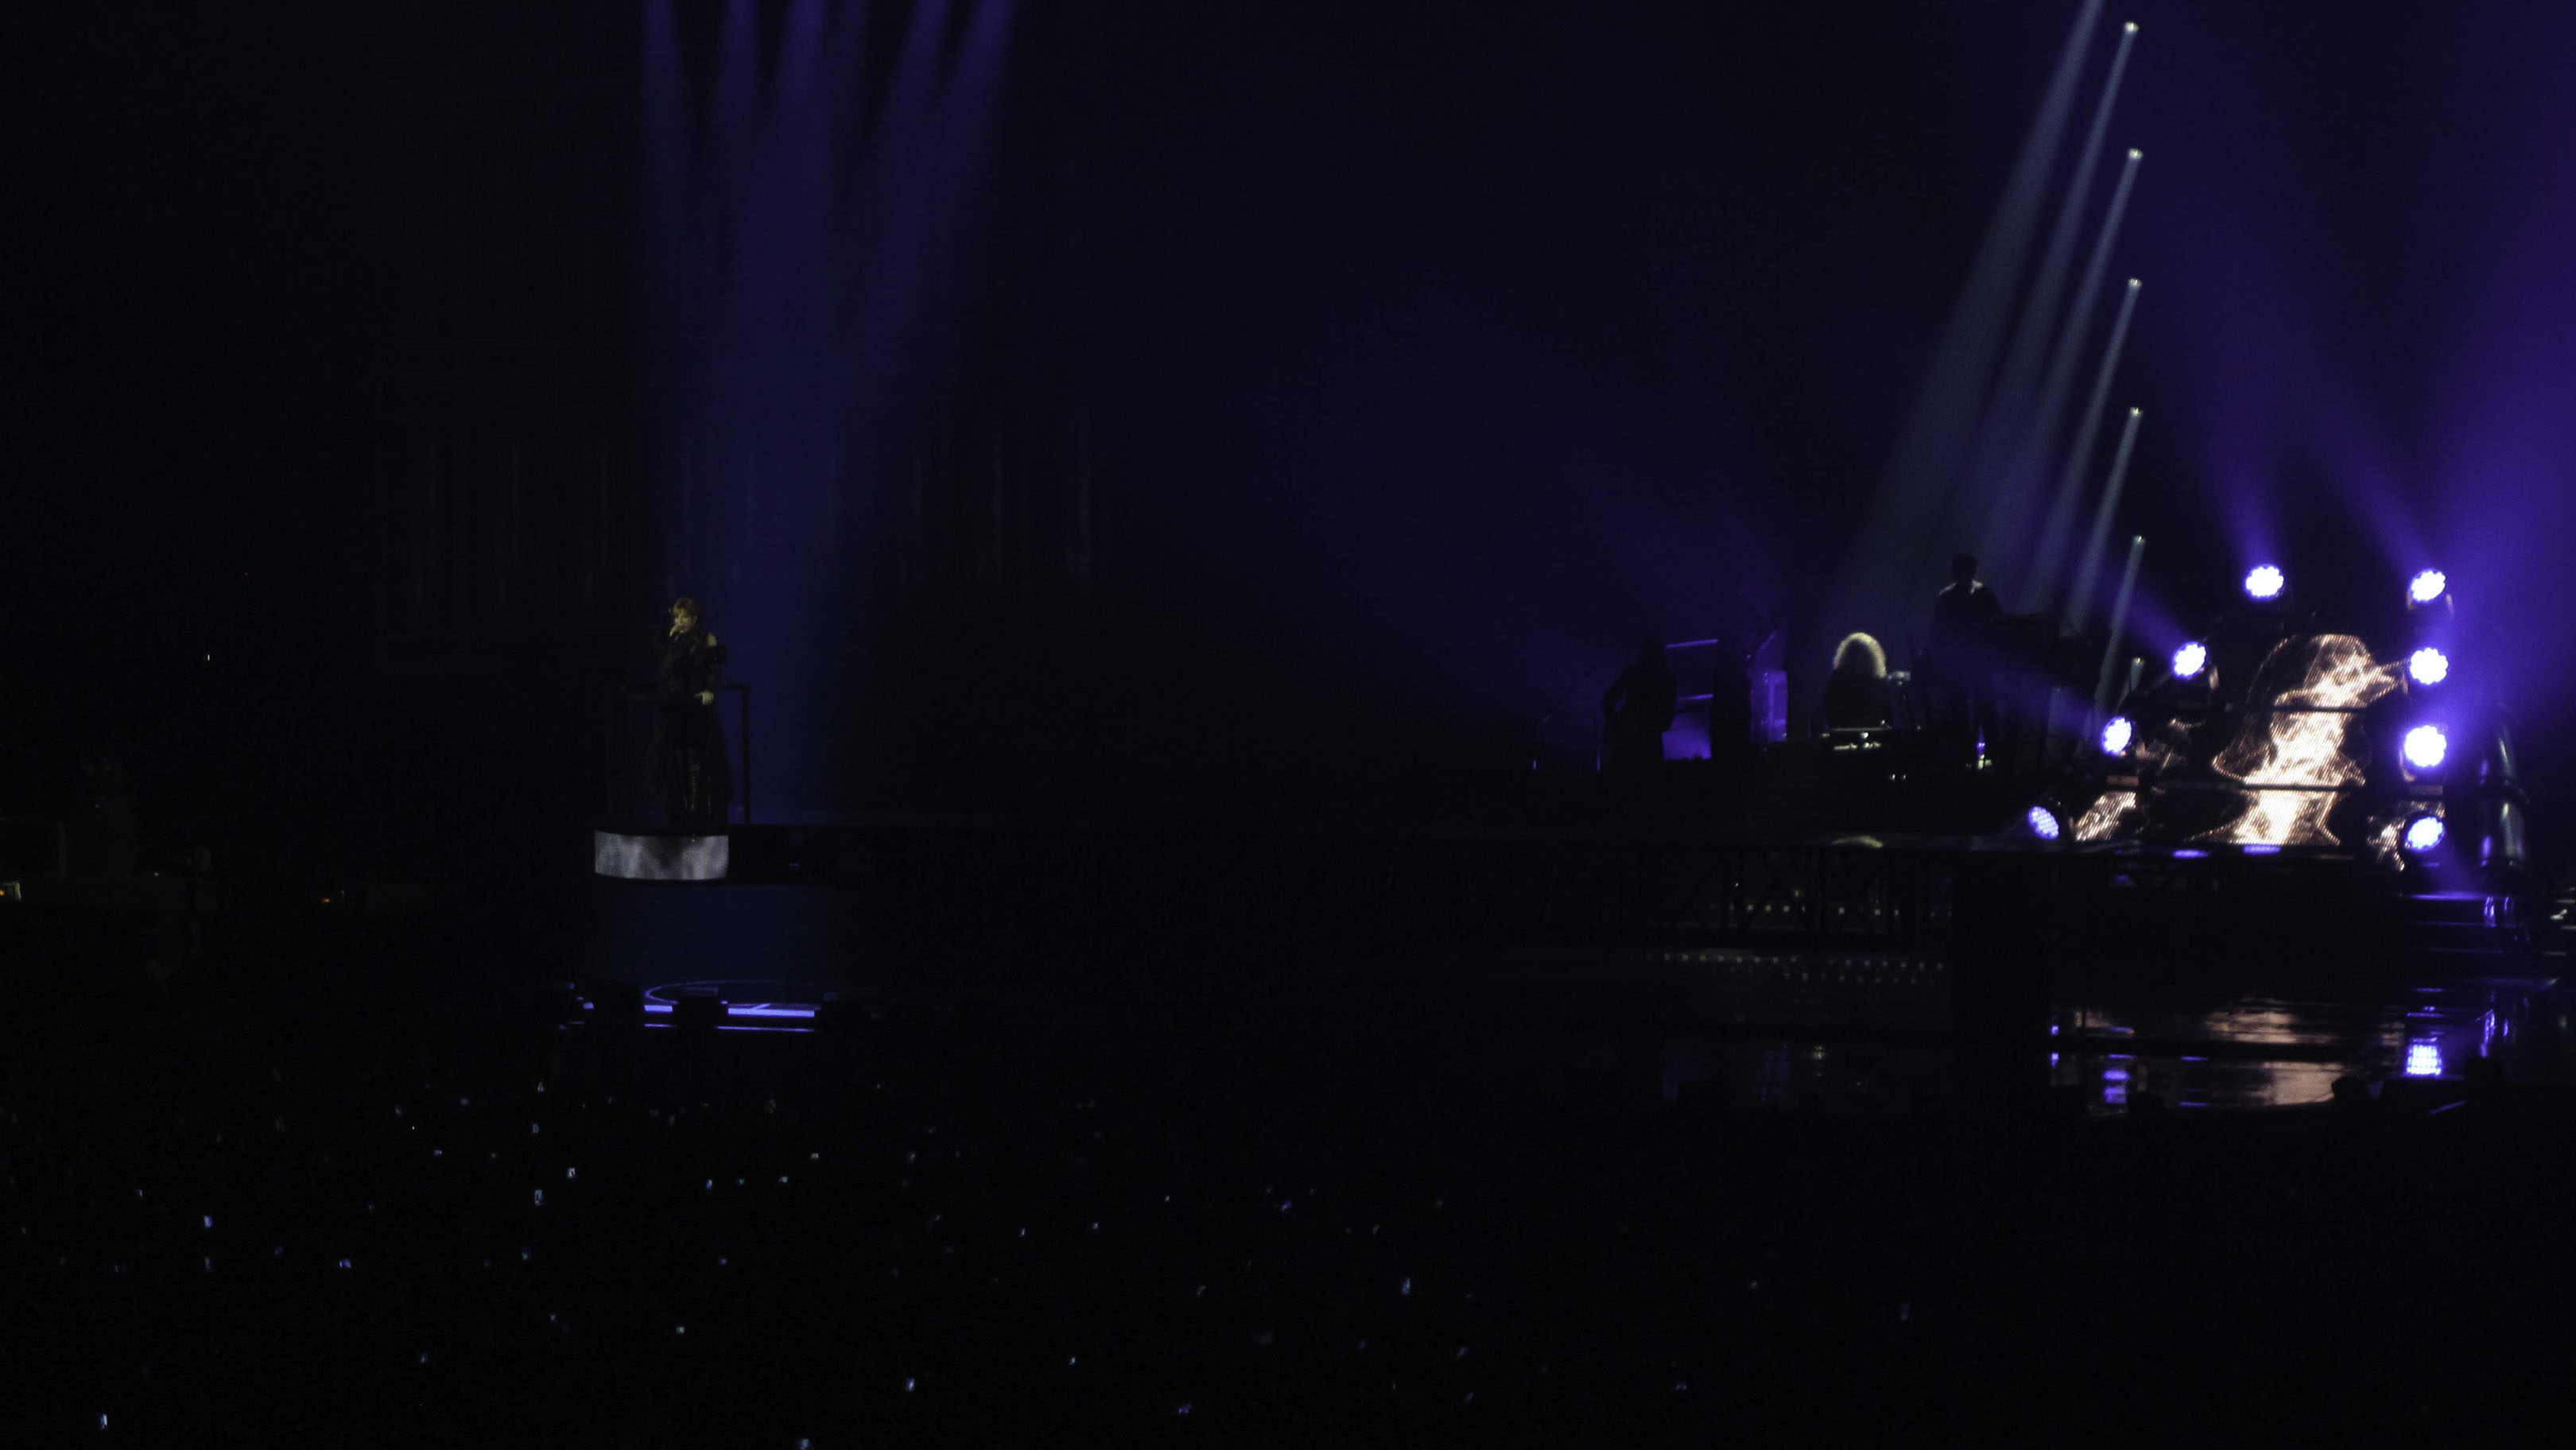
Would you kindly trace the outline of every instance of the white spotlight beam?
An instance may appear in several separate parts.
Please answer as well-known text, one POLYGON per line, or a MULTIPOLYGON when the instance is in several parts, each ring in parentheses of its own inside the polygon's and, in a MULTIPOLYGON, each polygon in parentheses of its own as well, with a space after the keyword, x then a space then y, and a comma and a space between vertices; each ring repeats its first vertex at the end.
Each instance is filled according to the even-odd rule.
MULTIPOLYGON (((2075 300, 2053 349, 2031 436, 2035 456, 2050 456, 2072 391, 2080 350, 2087 334, 2111 251, 2132 187, 2142 153, 2130 150, 2075 300)), ((2107 376, 2099 376, 2076 435, 2077 463, 2062 470, 2037 547, 2023 580, 2025 597, 2046 595, 2059 585, 2074 514, 2080 499, 2081 460, 2088 455, 2098 429, 2107 393, 2107 376)), ((2138 283, 2133 278, 2121 308, 2119 326, 2125 327, 2138 283)), ((2108 352, 2117 356, 2116 341, 2108 352)))
POLYGON ((2026 261, 2047 177, 2064 138, 2075 88, 2102 7, 2099 0, 2084 0, 2077 13, 1966 280, 1887 462, 1873 509, 1836 576, 1828 603, 1828 636, 1847 631, 1840 621, 1872 621, 1881 629, 1892 612, 1917 607, 1948 548, 1925 549, 1925 539, 1952 535, 1951 492, 1970 447, 2009 317, 2012 293, 2026 261))
POLYGON ((2105 491, 2097 508, 2087 546, 2068 606, 2068 620, 2079 633, 2089 618, 2091 598, 2122 490, 2142 412, 2133 406, 2128 415, 2113 462, 2105 491))
MULTIPOLYGON (((2060 486, 2026 581, 2030 594, 2045 594, 2057 587, 2084 480, 2094 455, 2109 392, 2140 289, 2139 281, 2132 278, 2126 290, 2083 414, 2064 462, 2060 486)), ((2097 520, 2089 542, 2095 551, 2103 546, 2105 524, 2097 520)))
MULTIPOLYGON (((2051 358, 2050 341, 2058 331, 2078 230, 2135 35, 2134 24, 2123 30, 2071 182, 2062 200, 2028 298, 2012 336, 1971 465, 1971 482, 1990 487, 1977 537, 1986 557, 2000 558, 2010 546, 2031 541, 2026 499, 2042 466, 2038 460, 2053 438, 2055 420, 2040 421, 2042 364, 2051 358)), ((2133 150, 2123 170, 2121 203, 2138 154, 2133 150)))
MULTIPOLYGON (((2072 262, 2075 239, 2136 34, 2135 24, 2124 27, 2072 182, 2053 229, 2034 289, 2034 296, 2013 341, 2013 361, 2007 366, 2007 383, 2017 381, 2028 389, 2039 376, 2043 359, 2053 355, 2053 349, 2042 351, 2051 331, 2059 328, 2067 269, 2072 262), (2014 368, 2022 369, 2016 380, 2014 368)), ((2141 153, 2132 147, 2125 158, 2121 182, 2104 230, 2105 238, 2116 229, 2117 219, 2141 153)), ((2086 282, 2098 287, 2098 255, 2088 261, 2086 282)), ((2097 242, 2097 254, 2106 246, 2097 242)))
POLYGON ((2091 712, 2086 722, 2086 736, 2090 737, 2108 708, 2115 663, 2121 654, 2126 620, 2135 584, 2140 572, 2145 541, 2142 536, 2133 536, 2121 582, 2118 588, 2109 625, 2109 637, 2097 680, 2097 687, 2091 712))
POLYGON ((2048 431, 2036 440, 2043 451, 2054 443, 2053 432, 2071 392, 2081 351, 2087 336, 2114 242, 2119 232, 2143 153, 2133 147, 2127 152, 2120 175, 2071 306, 2051 350, 2039 410, 2048 431))

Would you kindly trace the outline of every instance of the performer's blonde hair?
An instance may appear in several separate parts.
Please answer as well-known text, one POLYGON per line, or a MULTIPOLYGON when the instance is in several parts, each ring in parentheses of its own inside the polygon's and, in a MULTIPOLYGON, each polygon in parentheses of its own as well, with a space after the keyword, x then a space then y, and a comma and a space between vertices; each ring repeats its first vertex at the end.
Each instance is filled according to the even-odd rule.
POLYGON ((1870 634, 1856 632, 1844 638, 1836 649, 1833 668, 1836 673, 1858 673, 1870 678, 1883 678, 1887 672, 1884 650, 1870 634))

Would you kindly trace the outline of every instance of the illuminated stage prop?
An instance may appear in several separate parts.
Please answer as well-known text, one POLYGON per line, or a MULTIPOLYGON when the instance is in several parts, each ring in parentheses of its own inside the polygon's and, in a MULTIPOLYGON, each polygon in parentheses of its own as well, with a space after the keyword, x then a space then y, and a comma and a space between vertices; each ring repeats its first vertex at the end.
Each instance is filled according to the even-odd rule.
POLYGON ((597 876, 639 881, 719 882, 728 878, 731 861, 731 837, 727 834, 661 834, 618 832, 602 829, 594 831, 593 871, 597 876))

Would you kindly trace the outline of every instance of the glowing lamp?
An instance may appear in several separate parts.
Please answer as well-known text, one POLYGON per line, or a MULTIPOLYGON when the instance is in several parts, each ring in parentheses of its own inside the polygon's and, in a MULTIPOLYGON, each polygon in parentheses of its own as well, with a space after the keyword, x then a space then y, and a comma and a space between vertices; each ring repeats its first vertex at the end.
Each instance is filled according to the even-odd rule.
POLYGON ((2441 845, 2446 835, 2446 826, 2440 817, 2428 814, 2419 814, 2408 821, 2401 836, 2406 851, 2419 855, 2431 852, 2441 845))
POLYGON ((2409 583, 2409 601, 2419 605, 2430 604, 2447 592, 2447 579, 2443 571, 2436 569, 2426 569, 2416 574, 2409 583))
POLYGON ((2104 754, 2117 755, 2127 750, 2134 736, 2134 727, 2132 722, 2124 716, 2114 716, 2105 723, 2100 736, 2100 744, 2104 754))
POLYGON ((2026 811, 2025 822, 2034 836, 2045 841, 2058 841, 2063 833, 2063 826, 2055 814, 2043 805, 2034 805, 2026 811))
POLYGON ((2439 724, 2425 724, 2412 727, 2403 738, 2403 754, 2407 763, 2419 770, 2429 771, 2439 768, 2447 756, 2447 733, 2439 724))
POLYGON ((2405 1075, 2412 1077, 2439 1077, 2443 1068, 2442 1055, 2437 1045, 2430 1042, 2417 1042, 2410 1044, 2405 1065, 2405 1075))
POLYGON ((2176 679, 2189 679, 2199 674, 2207 663, 2207 650, 2205 645, 2197 641, 2183 643, 2171 656, 2172 673, 2176 679))
POLYGON ((2448 667, 2447 656, 2438 648, 2427 646, 2416 650, 2410 655, 2407 667, 2410 678, 2417 684, 2428 686, 2441 684, 2447 677, 2448 667))
POLYGON ((2248 596, 2259 601, 2266 601, 2277 598, 2286 582, 2283 573, 2277 566, 2266 564, 2252 569, 2244 579, 2244 589, 2248 596))

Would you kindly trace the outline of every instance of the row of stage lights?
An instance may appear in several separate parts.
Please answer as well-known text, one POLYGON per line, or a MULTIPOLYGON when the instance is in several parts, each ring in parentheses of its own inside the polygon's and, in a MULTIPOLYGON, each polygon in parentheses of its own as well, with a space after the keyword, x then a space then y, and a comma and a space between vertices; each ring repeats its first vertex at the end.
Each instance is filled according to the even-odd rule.
MULTIPOLYGON (((2438 723, 2414 725, 2404 736, 2401 749, 2406 761, 2419 770, 2430 771, 2440 768, 2447 757, 2447 731, 2438 723)), ((2443 649, 2427 643, 2411 651, 2407 666, 2408 677, 2418 686, 2438 686, 2449 678, 2449 660, 2443 649)), ((2409 819, 2400 838, 2406 850, 2420 856, 2437 849, 2445 840, 2446 828, 2442 817, 2425 812, 2409 819)), ((2438 569, 2425 569, 2416 574, 2407 587, 2410 610, 2428 608, 2448 596, 2447 576, 2438 569)))
MULTIPOLYGON (((2427 722, 2410 727, 2402 739, 2400 752, 2411 772, 2429 773, 2440 769, 2448 757, 2448 731, 2441 723, 2427 722)), ((2430 642, 2414 649, 2407 658, 2407 677, 2418 687, 2438 687, 2450 677, 2448 653, 2430 642)), ((2410 817, 2400 837, 2408 852, 2422 856, 2440 847, 2447 832, 2442 817, 2428 812, 2410 817)), ((2428 609, 2444 600, 2449 592, 2447 576, 2442 570, 2427 568, 2414 575, 2406 586, 2409 612, 2428 609)), ((2250 570, 2242 583, 2247 597, 2261 604, 2278 600, 2287 582, 2282 569, 2266 563, 2250 570)), ((2174 680, 2197 678, 2208 665, 2209 651, 2206 643, 2194 639, 2175 648, 2169 661, 2174 680)), ((2135 723, 2125 716, 2113 715, 2102 727, 2097 742, 2105 756, 2117 757, 2127 752, 2135 739, 2135 723)), ((2043 837, 2054 840, 2059 832, 2052 817, 2043 837)), ((2033 825, 2045 812, 2034 807, 2033 825)))

